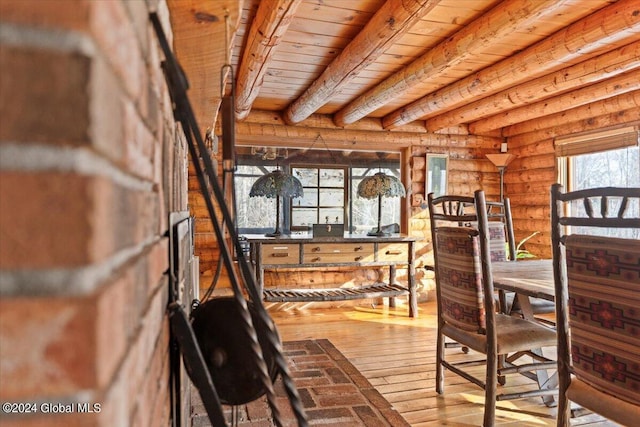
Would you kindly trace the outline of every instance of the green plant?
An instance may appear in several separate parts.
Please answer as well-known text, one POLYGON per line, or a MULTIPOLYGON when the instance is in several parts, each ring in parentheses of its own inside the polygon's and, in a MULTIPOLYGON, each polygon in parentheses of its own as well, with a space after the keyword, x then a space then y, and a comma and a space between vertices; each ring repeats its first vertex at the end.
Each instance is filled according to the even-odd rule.
POLYGON ((538 231, 536 231, 519 242, 516 247, 516 259, 522 259, 533 258, 537 257, 533 254, 532 254, 527 250, 522 248, 523 245, 530 239, 536 235, 541 233, 538 231))

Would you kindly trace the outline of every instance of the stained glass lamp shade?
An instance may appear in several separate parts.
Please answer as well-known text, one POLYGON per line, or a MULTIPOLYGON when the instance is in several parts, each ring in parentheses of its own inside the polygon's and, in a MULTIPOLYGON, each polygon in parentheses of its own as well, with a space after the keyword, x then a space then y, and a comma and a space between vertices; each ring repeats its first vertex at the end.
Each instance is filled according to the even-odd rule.
POLYGON ((378 198, 378 221, 377 230, 369 232, 368 235, 373 236, 384 236, 389 234, 382 231, 381 225, 382 203, 382 197, 406 197, 406 192, 404 187, 399 179, 391 175, 387 175, 383 172, 379 172, 374 175, 366 177, 359 183, 357 190, 358 196, 368 199, 378 198))
POLYGON ((280 198, 283 197, 291 198, 303 196, 303 188, 301 182, 293 176, 284 172, 279 169, 277 169, 261 177, 253 184, 249 195, 252 197, 259 196, 269 198, 276 198, 276 227, 274 233, 268 233, 267 236, 274 237, 281 235, 280 222, 280 198))

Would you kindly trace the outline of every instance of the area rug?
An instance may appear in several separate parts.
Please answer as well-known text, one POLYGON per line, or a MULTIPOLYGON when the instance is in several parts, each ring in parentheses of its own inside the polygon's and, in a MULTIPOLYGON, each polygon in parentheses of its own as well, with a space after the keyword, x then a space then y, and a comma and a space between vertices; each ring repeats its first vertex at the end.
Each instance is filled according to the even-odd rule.
MULTIPOLYGON (((367 426, 365 427, 390 426, 410 426, 391 406, 386 400, 328 339, 324 339, 283 342, 284 352, 291 374, 304 406, 309 425, 367 426)), ((237 413, 236 417, 238 426, 261 426, 274 425, 266 397, 257 400, 236 408, 237 413)), ((296 426, 297 422, 289 406, 281 380, 276 381, 276 392, 282 420, 284 426, 296 426)), ((194 427, 211 427, 204 409, 200 403, 194 403, 192 416, 194 427)), ((230 408, 225 408, 230 420, 230 408)), ((194 399, 199 394, 194 390, 194 399)))

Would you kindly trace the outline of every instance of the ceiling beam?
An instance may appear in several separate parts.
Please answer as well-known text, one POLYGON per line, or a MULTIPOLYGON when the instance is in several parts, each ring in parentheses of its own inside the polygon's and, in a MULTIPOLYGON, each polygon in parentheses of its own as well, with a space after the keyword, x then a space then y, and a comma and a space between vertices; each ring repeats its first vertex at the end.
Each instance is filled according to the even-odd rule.
POLYGON ((274 146, 286 148, 326 148, 359 151, 399 151, 410 146, 475 147, 499 146, 503 138, 484 136, 460 135, 450 135, 404 132, 373 131, 367 130, 295 126, 248 122, 236 122, 236 146, 274 146))
POLYGON ((391 113, 383 118, 383 127, 390 128, 421 118, 431 117, 449 111, 466 103, 471 99, 494 94, 499 91, 558 68, 558 65, 603 49, 603 45, 619 43, 632 38, 636 38, 640 32, 640 15, 637 0, 621 0, 580 20, 525 50, 439 90, 425 96, 391 113))
POLYGON ((349 82, 387 50, 437 4, 441 0, 387 0, 385 4, 380 8, 362 30, 327 67, 323 72, 305 91, 302 95, 288 106, 283 115, 285 121, 289 124, 299 123, 323 106, 341 87, 349 82))
POLYGON ((614 114, 619 111, 629 110, 633 108, 640 109, 640 90, 636 90, 631 92, 599 101, 590 103, 579 107, 548 115, 507 127, 503 130, 505 136, 509 137, 542 129, 561 125, 570 121, 583 120, 598 116, 602 116, 608 114, 614 114))
POLYGON ((522 27, 530 24, 544 16, 555 12, 565 2, 559 1, 521 0, 508 0, 477 19, 434 48, 429 50, 415 61, 391 76, 347 105, 334 115, 335 125, 342 126, 353 123, 381 107, 390 101, 412 89, 415 85, 446 72, 449 68, 480 52, 484 52, 495 40, 503 37, 522 27))
POLYGON ((570 115, 568 120, 566 120, 559 125, 535 130, 531 132, 516 135, 507 139, 510 148, 515 148, 537 143, 560 136, 567 135, 625 125, 635 125, 640 123, 640 109, 636 107, 598 116, 592 116, 574 121, 570 115))
POLYGON ((293 18, 301 0, 261 0, 254 18, 247 38, 248 42, 238 69, 236 88, 236 101, 235 112, 237 120, 243 120, 248 116, 252 105, 258 95, 263 83, 263 78, 268 68, 268 62, 287 30, 293 18))
MULTIPOLYGON (((465 121, 478 120, 469 124, 469 130, 473 133, 484 133, 491 130, 497 129, 523 121, 522 114, 515 114, 511 108, 522 106, 528 109, 536 101, 548 98, 557 94, 575 90, 583 86, 602 81, 606 84, 609 80, 604 80, 635 69, 640 68, 640 41, 634 43, 580 63, 511 88, 469 104, 440 116, 435 117, 429 121, 433 129, 440 127, 441 123, 449 121, 454 117, 464 117, 465 121)), ((524 120, 537 116, 533 111, 529 110, 524 120)), ((612 88, 608 96, 614 96, 618 94, 612 92, 617 88, 612 88)), ((549 114, 557 112, 548 110, 542 114, 549 114)), ((583 103, 594 101, 587 98, 583 103)), ((636 77, 636 81, 640 84, 640 78, 636 77)), ((615 78, 609 81, 617 83, 615 78)), ((592 84, 591 88, 597 87, 592 84)), ((554 103, 552 98, 549 102, 554 103)))
POLYGON ((540 118, 584 105, 589 104, 636 90, 640 89, 640 75, 634 70, 601 82, 550 98, 516 108, 478 122, 480 126, 473 128, 472 133, 478 132, 478 128, 483 129, 482 125, 485 121, 491 124, 491 128, 498 123, 505 123, 501 127, 516 123, 525 122, 540 117, 540 118))

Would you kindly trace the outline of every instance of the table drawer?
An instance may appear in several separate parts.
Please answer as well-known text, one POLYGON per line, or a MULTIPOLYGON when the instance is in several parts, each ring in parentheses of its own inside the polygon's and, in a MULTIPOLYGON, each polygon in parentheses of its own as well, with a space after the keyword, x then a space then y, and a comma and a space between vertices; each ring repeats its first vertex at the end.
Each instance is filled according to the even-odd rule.
POLYGON ((408 262, 409 257, 408 250, 409 247, 407 243, 379 243, 378 252, 378 261, 385 262, 408 262))
POLYGON ((342 263, 365 262, 374 262, 374 244, 364 243, 312 243, 303 245, 303 263, 342 263))
POLYGON ((262 261, 264 265, 283 264, 299 264, 299 245, 295 244, 262 244, 262 261))
POLYGON ((373 254, 366 256, 364 254, 350 253, 346 254, 342 253, 331 254, 327 253, 318 253, 312 254, 304 254, 303 258, 303 262, 307 264, 331 264, 348 263, 373 262, 374 260, 373 254))

